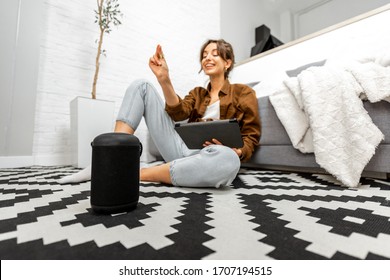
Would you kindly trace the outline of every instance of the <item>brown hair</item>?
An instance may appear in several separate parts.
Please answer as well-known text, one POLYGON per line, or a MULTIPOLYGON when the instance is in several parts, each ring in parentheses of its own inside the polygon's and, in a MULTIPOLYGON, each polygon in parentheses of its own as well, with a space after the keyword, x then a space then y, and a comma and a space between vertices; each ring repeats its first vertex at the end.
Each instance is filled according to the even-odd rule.
MULTIPOLYGON (((218 54, 224 61, 231 60, 231 63, 232 62, 230 66, 226 71, 224 75, 226 80, 227 79, 229 74, 232 70, 234 66, 235 61, 233 49, 231 44, 222 39, 217 40, 213 39, 209 39, 202 45, 200 53, 200 61, 202 64, 204 50, 209 44, 214 43, 217 45, 217 50, 218 54)), ((199 74, 202 70, 202 67, 199 72, 199 74)))

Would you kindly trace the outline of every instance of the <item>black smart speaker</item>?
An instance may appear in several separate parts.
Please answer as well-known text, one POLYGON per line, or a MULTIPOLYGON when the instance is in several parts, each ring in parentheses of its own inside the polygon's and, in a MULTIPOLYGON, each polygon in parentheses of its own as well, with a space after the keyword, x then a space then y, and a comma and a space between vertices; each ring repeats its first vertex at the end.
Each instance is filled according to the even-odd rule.
POLYGON ((137 206, 139 198, 139 179, 140 157, 142 150, 142 146, 138 138, 133 135, 122 133, 107 133, 97 136, 92 143, 92 160, 91 183, 91 205, 94 212, 98 214, 112 214, 134 210, 137 206))

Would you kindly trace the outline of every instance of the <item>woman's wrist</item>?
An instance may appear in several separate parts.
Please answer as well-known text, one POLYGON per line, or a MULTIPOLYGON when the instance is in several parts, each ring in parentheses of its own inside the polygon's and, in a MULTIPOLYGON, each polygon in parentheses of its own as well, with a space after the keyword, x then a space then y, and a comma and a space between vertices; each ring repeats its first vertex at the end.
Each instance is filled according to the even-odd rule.
POLYGON ((169 86, 171 85, 171 81, 169 76, 168 74, 166 75, 161 75, 156 77, 158 81, 161 86, 169 86))
POLYGON ((159 80, 160 85, 162 89, 166 103, 166 104, 170 106, 174 106, 178 104, 179 103, 179 99, 175 92, 172 84, 168 76, 167 78, 163 80, 159 80))

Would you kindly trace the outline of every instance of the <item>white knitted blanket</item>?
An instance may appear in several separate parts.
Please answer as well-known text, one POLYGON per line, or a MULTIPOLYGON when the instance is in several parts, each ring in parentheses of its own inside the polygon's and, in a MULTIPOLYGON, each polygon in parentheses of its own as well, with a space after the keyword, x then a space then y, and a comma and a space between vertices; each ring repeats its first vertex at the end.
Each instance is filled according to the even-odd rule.
POLYGON ((372 121, 363 106, 362 99, 367 99, 371 102, 386 100, 390 102, 390 67, 388 67, 390 60, 383 57, 369 60, 364 63, 355 62, 341 63, 335 63, 329 62, 325 65, 320 67, 312 67, 304 71, 297 77, 286 80, 277 92, 270 96, 270 100, 281 122, 284 126, 294 147, 304 153, 314 152, 317 163, 328 172, 334 176, 345 185, 349 187, 354 187, 358 186, 362 171, 373 155, 379 143, 383 140, 384 136, 372 121))

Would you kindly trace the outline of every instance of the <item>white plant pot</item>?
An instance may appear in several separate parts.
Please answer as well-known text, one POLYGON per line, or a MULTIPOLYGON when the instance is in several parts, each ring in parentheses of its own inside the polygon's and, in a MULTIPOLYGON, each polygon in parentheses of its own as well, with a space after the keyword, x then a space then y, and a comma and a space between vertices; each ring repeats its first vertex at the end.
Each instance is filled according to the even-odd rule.
POLYGON ((114 102, 83 97, 77 97, 70 102, 70 110, 71 118, 70 122, 71 128, 71 141, 72 165, 80 168, 84 168, 91 164, 92 150, 91 143, 95 137, 103 133, 112 132, 114 125, 114 112, 115 106, 114 102))

